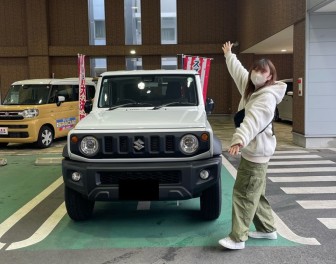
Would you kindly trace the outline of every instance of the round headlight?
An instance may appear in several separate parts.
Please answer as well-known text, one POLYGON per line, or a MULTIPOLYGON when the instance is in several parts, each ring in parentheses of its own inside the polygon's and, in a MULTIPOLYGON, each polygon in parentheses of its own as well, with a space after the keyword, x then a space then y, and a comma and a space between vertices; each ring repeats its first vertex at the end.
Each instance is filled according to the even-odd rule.
POLYGON ((93 156, 97 153, 99 149, 99 145, 98 141, 95 137, 89 136, 87 136, 83 138, 80 145, 80 151, 85 155, 89 156, 93 156))
POLYGON ((189 134, 182 137, 180 143, 180 149, 184 154, 189 155, 193 154, 198 150, 199 144, 198 139, 196 136, 189 134))

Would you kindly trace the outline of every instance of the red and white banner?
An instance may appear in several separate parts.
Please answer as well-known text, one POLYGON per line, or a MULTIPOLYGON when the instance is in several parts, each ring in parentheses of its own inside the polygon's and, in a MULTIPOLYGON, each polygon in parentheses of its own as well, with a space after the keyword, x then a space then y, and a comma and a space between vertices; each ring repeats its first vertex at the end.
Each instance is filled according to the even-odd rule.
POLYGON ((79 118, 80 120, 86 116, 86 114, 84 110, 84 107, 86 99, 86 92, 85 73, 85 55, 81 54, 78 54, 78 64, 79 82, 79 118))
POLYGON ((209 75, 210 69, 211 58, 207 58, 195 56, 189 56, 183 55, 183 69, 188 70, 194 70, 198 72, 200 74, 201 82, 203 89, 203 95, 204 103, 206 100, 207 92, 209 75))

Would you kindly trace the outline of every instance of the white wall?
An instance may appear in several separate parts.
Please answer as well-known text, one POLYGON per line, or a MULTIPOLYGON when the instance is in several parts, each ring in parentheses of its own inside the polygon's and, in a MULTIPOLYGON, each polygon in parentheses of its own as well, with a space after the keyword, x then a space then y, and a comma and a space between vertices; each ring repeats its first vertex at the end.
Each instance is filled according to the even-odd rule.
POLYGON ((306 63, 306 79, 304 92, 305 100, 305 129, 306 147, 336 147, 336 14, 330 13, 310 13, 307 25, 306 54, 307 58, 306 63))

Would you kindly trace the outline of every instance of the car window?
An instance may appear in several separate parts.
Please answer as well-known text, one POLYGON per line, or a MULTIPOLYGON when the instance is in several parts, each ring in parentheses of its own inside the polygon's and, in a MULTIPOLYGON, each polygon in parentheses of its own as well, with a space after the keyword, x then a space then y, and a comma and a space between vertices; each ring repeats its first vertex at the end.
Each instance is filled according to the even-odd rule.
POLYGON ((106 76, 102 81, 102 86, 98 101, 98 107, 113 107, 125 104, 134 103, 139 107, 158 106, 180 107, 188 105, 188 106, 192 105, 196 106, 198 103, 196 86, 194 76, 188 75, 168 75, 160 74, 158 75, 142 75, 122 76, 106 76))

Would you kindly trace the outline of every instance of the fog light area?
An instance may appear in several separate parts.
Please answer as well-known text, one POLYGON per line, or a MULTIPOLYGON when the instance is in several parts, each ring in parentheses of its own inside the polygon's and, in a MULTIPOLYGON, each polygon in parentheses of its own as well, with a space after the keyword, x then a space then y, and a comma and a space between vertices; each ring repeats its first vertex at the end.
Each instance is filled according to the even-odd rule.
POLYGON ((81 174, 78 172, 73 172, 71 176, 72 180, 76 182, 78 182, 81 178, 81 174))
POLYGON ((199 173, 201 174, 199 175, 201 179, 205 180, 209 178, 210 174, 208 170, 203 170, 199 173))

